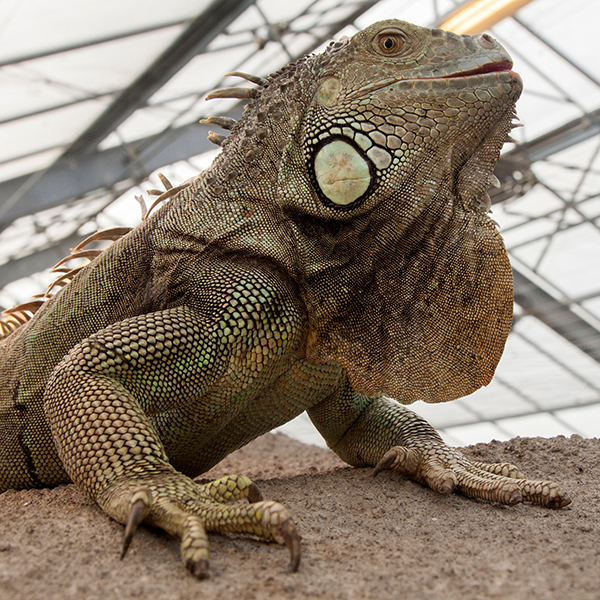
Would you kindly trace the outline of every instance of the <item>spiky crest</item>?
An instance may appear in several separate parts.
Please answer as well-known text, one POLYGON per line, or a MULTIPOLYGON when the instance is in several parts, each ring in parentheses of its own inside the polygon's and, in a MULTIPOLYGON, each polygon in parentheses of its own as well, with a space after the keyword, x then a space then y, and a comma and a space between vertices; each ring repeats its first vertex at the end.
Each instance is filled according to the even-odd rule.
MULTIPOLYGON (((69 284, 78 273, 85 269, 111 245, 132 231, 132 227, 115 227, 92 234, 71 250, 71 254, 61 260, 51 269, 49 273, 59 273, 58 277, 49 285, 45 293, 33 296, 34 300, 18 305, 0 312, 0 341, 7 337, 26 323, 39 311, 54 294, 69 284), (95 249, 83 249, 94 242, 111 242, 106 247, 95 249), (73 260, 84 260, 83 264, 73 268, 62 266, 73 260)), ((171 198, 190 185, 194 178, 190 179, 175 188, 168 179, 162 173, 158 173, 159 178, 166 191, 151 189, 146 192, 151 196, 158 196, 148 210, 142 196, 136 196, 136 200, 141 204, 142 220, 146 220, 155 207, 159 204, 171 198)))

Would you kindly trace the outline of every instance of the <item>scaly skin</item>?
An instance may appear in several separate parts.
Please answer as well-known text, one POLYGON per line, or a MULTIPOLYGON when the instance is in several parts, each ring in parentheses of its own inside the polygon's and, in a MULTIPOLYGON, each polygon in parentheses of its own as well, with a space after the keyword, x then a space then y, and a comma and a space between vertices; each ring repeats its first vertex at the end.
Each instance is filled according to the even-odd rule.
POLYGON ((139 226, 107 249, 0 344, 0 489, 48 486, 73 480, 111 516, 126 525, 123 554, 142 520, 181 537, 183 562, 197 578, 208 575, 208 530, 250 533, 289 545, 294 571, 300 560, 299 539, 289 512, 280 504, 264 501, 248 478, 233 476, 203 486, 191 481, 235 449, 306 410, 332 449, 351 465, 395 469, 444 494, 456 489, 467 495, 507 504, 526 501, 559 508, 570 501, 554 483, 527 480, 513 466, 474 464, 449 447, 426 422, 401 405, 420 399, 430 402, 451 401, 489 383, 503 349, 512 318, 511 269, 500 237, 486 213, 492 169, 508 136, 521 84, 505 51, 488 36, 460 36, 386 20, 329 47, 324 54, 303 59, 266 79, 252 78, 259 87, 217 91, 212 96, 236 96, 251 100, 240 123, 214 117, 208 121, 233 130, 229 138, 211 135, 224 149, 212 165, 139 226))

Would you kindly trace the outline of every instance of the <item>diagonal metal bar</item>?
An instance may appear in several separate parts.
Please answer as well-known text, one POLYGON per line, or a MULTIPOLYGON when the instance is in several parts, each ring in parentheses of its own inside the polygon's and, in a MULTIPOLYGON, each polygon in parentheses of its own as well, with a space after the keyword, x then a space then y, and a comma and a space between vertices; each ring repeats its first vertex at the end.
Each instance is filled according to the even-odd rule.
POLYGON ((522 270, 513 267, 515 301, 523 308, 526 313, 536 317, 600 363, 600 331, 573 312, 567 305, 563 304, 531 280, 522 270))
POLYGON ((502 155, 494 170, 502 185, 501 189, 493 189, 489 191, 492 203, 501 202, 521 195, 535 184, 537 180, 531 170, 532 164, 537 161, 544 160, 552 155, 600 134, 600 109, 596 109, 560 127, 529 142, 521 143, 514 149, 502 155))
POLYGON ((155 60, 153 64, 128 87, 119 96, 95 122, 75 140, 65 153, 65 157, 91 151, 109 134, 138 108, 144 105, 149 98, 196 55, 206 49, 210 42, 216 37, 236 18, 254 2, 254 0, 215 0, 206 8, 166 50, 155 60))
MULTIPOLYGON (((156 136, 144 139, 129 147, 129 153, 120 146, 69 159, 63 159, 44 172, 19 177, 0 183, 0 198, 12 198, 27 186, 29 186, 18 202, 5 209, 0 204, 0 231, 17 218, 60 205, 72 198, 79 198, 91 192, 101 189, 111 189, 120 182, 141 180, 149 173, 161 167, 202 153, 215 148, 206 138, 208 127, 197 124, 191 124, 169 131, 167 135, 159 136, 159 144, 156 136), (141 150, 135 161, 130 155, 147 146, 147 151, 141 150)), ((234 118, 238 118, 240 114, 230 114, 234 118)))

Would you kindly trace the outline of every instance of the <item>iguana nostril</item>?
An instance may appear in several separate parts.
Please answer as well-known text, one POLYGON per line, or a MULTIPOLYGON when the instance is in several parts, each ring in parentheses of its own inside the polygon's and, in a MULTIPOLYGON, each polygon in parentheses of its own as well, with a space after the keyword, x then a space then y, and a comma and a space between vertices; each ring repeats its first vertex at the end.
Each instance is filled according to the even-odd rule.
POLYGON ((489 49, 493 48, 496 43, 496 40, 490 35, 486 33, 484 33, 477 37, 477 40, 481 47, 485 49, 489 49))

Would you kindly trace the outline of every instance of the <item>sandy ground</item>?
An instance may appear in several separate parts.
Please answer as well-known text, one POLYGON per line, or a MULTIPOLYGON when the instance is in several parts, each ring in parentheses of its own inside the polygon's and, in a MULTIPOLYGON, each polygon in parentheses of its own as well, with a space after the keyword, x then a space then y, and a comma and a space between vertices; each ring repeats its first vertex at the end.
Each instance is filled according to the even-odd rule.
POLYGON ((0 495, 0 599, 124 599, 135 598, 173 600, 194 598, 213 599, 313 598, 434 599, 600 599, 600 440, 579 438, 519 439, 469 447, 464 453, 482 460, 512 461, 533 478, 546 477, 560 482, 573 498, 572 506, 556 511, 525 505, 508 508, 456 496, 442 497, 393 473, 385 472, 373 479, 371 470, 347 468, 329 451, 301 444, 281 434, 267 435, 226 459, 210 473, 214 477, 237 471, 255 478, 266 498, 282 501, 293 513, 303 538, 303 557, 299 573, 287 573, 288 555, 286 548, 235 536, 211 535, 212 577, 200 583, 187 574, 180 561, 178 541, 161 532, 142 527, 124 561, 118 560, 123 527, 109 519, 71 484, 48 490, 10 491, 0 495))

